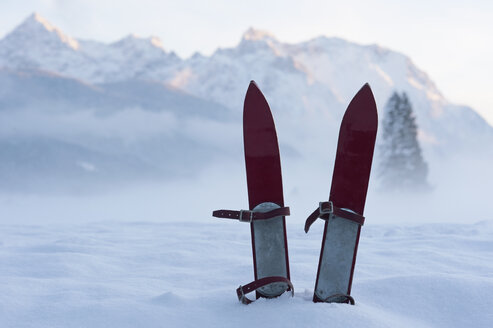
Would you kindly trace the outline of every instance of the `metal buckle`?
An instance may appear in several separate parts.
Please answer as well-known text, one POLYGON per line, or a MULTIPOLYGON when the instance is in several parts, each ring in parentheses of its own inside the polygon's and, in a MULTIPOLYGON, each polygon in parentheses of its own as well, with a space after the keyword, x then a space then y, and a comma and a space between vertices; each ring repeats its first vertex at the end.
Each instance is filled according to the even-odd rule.
POLYGON ((324 210, 323 205, 326 202, 319 202, 319 217, 322 217, 324 215, 329 214, 329 215, 333 213, 334 211, 334 209, 332 201, 330 201, 328 202, 329 208, 324 210))
POLYGON ((253 219, 253 212, 249 210, 240 210, 239 220, 240 222, 244 222, 251 223, 253 219), (247 219, 243 219, 243 214, 245 213, 249 213, 250 215, 247 219))
POLYGON ((237 288, 237 292, 238 300, 243 303, 246 301, 244 301, 245 299, 245 294, 244 294, 242 286, 241 285, 237 288))

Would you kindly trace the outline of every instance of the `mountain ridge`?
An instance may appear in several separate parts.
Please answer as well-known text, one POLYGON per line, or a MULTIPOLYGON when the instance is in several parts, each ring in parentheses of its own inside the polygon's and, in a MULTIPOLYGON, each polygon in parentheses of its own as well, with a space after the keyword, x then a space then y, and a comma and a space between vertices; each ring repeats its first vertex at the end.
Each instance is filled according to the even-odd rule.
POLYGON ((363 83, 369 82, 374 92, 379 108, 383 108, 387 99, 394 90, 407 92, 414 106, 419 125, 430 134, 435 134, 433 124, 445 117, 448 106, 457 106, 447 101, 427 74, 414 65, 408 56, 377 45, 361 45, 338 38, 320 36, 303 42, 292 44, 280 42, 272 33, 251 27, 244 33, 236 47, 218 49, 210 56, 196 55, 184 60, 173 52, 166 51, 161 41, 157 37, 140 38, 132 34, 110 44, 87 40, 78 40, 70 37, 35 12, 0 41, 0 66, 15 69, 40 69, 94 84, 121 82, 134 79, 139 80, 159 81, 193 95, 236 110, 241 109, 245 86, 251 80, 256 80, 275 108, 283 108, 283 112, 302 113, 320 113, 337 119, 344 110, 345 106, 363 83))
MULTIPOLYGON (((170 153, 152 157, 153 165, 169 173, 168 156, 173 156, 173 167, 186 168, 192 162, 193 154, 208 149, 215 153, 203 157, 219 159, 234 154, 242 141, 236 138, 246 88, 251 80, 255 80, 268 100, 282 138, 282 147, 295 157, 319 158, 321 146, 331 150, 343 113, 354 94, 367 82, 371 85, 382 118, 384 106, 392 91, 406 92, 413 106, 419 129, 419 138, 427 158, 436 157, 454 158, 460 151, 468 150, 469 154, 483 152, 481 144, 493 142, 493 128, 472 108, 450 103, 427 74, 416 66, 407 55, 376 45, 361 45, 340 38, 321 36, 299 43, 284 43, 268 32, 249 27, 235 47, 220 48, 208 57, 198 53, 184 60, 165 47, 158 38, 130 35, 111 43, 71 38, 39 15, 33 14, 0 41, 0 113, 6 120, 13 119, 10 113, 16 113, 16 126, 35 140, 37 130, 55 140, 85 146, 87 154, 114 151, 113 155, 144 158, 149 154, 160 154, 163 146, 170 153), (37 120, 38 115, 50 116, 56 122, 72 124, 72 135, 57 134, 49 119, 37 120), (131 126, 137 122, 154 127, 150 132, 131 126), (100 130, 97 137, 92 135, 93 126, 81 127, 77 125, 94 124, 100 130), (113 123, 123 125, 115 129, 118 135, 107 137, 114 128, 113 123), (48 128, 32 129, 35 124, 48 124, 48 128)), ((109 158, 93 155, 94 163, 82 157, 83 168, 95 168, 95 172, 106 163, 117 164, 109 158)), ((26 154, 9 154, 17 164, 26 154)), ((53 167, 58 169, 61 156, 53 156, 53 167)), ((10 136, 3 131, 0 137, 5 143, 10 136)), ((73 162, 69 170, 81 165, 73 162)), ((209 165, 205 162, 198 167, 209 165)))

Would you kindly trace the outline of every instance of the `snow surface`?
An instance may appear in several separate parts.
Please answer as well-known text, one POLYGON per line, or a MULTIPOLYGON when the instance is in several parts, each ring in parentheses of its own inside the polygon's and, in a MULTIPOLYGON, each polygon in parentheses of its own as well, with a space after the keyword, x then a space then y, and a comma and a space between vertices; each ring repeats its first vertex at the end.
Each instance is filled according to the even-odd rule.
POLYGON ((489 327, 493 318, 493 251, 493 220, 471 224, 442 224, 405 227, 398 225, 373 225, 371 220, 363 227, 352 293, 356 300, 356 306, 336 304, 315 304, 311 302, 323 225, 317 222, 307 236, 303 231, 303 221, 300 217, 288 219, 288 229, 291 275, 295 290, 294 298, 284 295, 276 299, 258 301, 248 306, 239 303, 235 294, 235 288, 250 281, 253 276, 249 226, 245 224, 203 216, 194 220, 164 219, 161 223, 140 221, 123 223, 115 221, 51 225, 31 224, 23 225, 1 222, 0 230, 0 327, 195 327, 199 326, 228 327, 489 327))
POLYGON ((296 297, 283 296, 272 300, 260 300, 248 307, 238 303, 234 289, 253 280, 250 230, 247 224, 213 218, 212 211, 221 208, 241 209, 248 205, 243 163, 225 163, 187 182, 181 179, 164 185, 132 187, 124 194, 114 189, 106 194, 70 195, 0 194, 0 327, 195 327, 201 325, 216 327, 302 327, 306 326, 357 327, 490 327, 493 313, 493 224, 491 218, 489 185, 470 187, 459 177, 427 195, 404 195, 400 198, 379 193, 370 185, 352 292, 357 306, 334 304, 315 304, 311 302, 322 236, 323 222, 317 221, 307 235, 303 231, 304 219, 327 195, 331 170, 324 168, 325 175, 305 172, 322 172, 308 161, 301 166, 284 165, 285 199, 293 214, 287 218, 287 228, 291 275, 296 297))

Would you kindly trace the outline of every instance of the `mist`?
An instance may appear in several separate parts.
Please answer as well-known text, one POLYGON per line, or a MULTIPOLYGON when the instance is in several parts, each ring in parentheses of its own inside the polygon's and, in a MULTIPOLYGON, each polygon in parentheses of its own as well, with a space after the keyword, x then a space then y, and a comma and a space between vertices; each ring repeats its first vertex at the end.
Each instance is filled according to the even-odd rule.
MULTIPOLYGON (((216 131, 216 135, 208 134, 206 141, 216 153, 207 160, 192 156, 179 158, 180 171, 192 173, 126 179, 126 173, 118 177, 118 182, 106 181, 103 189, 98 183, 82 190, 77 188, 78 180, 73 180, 70 185, 53 178, 52 184, 62 183, 62 187, 54 190, 54 186, 48 184, 45 190, 27 190, 11 192, 5 187, 0 194, 1 220, 5 223, 26 223, 30 224, 69 223, 104 221, 150 221, 154 222, 211 220, 212 211, 219 208, 234 209, 244 209, 248 207, 246 177, 242 151, 241 128, 235 123, 227 127, 212 125, 208 131, 216 131)), ((474 157, 457 154, 441 159, 428 160, 430 168, 429 181, 432 189, 424 192, 388 192, 380 188, 375 163, 372 172, 365 210, 366 224, 417 225, 427 223, 470 223, 490 219, 493 208, 490 190, 493 179, 493 174, 490 169, 491 158, 485 155, 474 157)), ((328 151, 320 150, 320 156, 314 156, 311 149, 305 153, 298 151, 303 146, 281 144, 281 157, 285 203, 292 208, 287 224, 295 229, 301 229, 305 219, 321 201, 326 201, 329 193, 337 138, 332 138, 332 147, 328 151)), ((190 121, 190 127, 199 125, 203 130, 207 124, 190 121)), ((198 137, 203 135, 199 128, 190 128, 198 137)), ((121 129, 123 138, 128 130, 121 129)))

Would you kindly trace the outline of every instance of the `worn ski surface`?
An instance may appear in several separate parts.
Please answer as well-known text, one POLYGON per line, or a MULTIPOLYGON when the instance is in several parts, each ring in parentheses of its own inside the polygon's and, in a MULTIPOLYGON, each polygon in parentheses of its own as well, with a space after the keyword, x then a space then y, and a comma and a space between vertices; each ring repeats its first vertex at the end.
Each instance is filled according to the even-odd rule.
MULTIPOLYGON (((284 206, 281 167, 277 136, 273 118, 268 103, 256 84, 252 81, 249 86, 245 99, 243 117, 244 146, 249 204, 249 210, 264 212, 284 206)), ((285 217, 279 216, 268 220, 256 221, 251 221, 251 233, 255 280, 271 276, 279 276, 290 279, 288 257, 285 217)), ((275 283, 257 290, 256 296, 272 297, 282 294, 289 287, 283 283, 275 283)))
MULTIPOLYGON (((344 115, 340 129, 336 156, 329 199, 336 207, 354 212, 362 216, 364 211, 373 155, 378 122, 377 111, 375 101, 369 85, 365 84, 351 101, 344 115)), ((325 223, 324 232, 314 295, 313 302, 348 302, 350 294, 360 233, 361 225, 353 221, 333 215, 325 223)))

